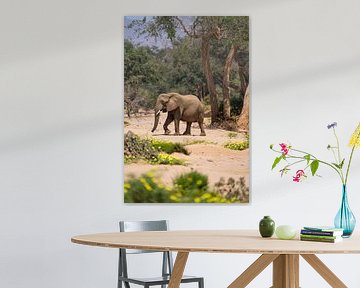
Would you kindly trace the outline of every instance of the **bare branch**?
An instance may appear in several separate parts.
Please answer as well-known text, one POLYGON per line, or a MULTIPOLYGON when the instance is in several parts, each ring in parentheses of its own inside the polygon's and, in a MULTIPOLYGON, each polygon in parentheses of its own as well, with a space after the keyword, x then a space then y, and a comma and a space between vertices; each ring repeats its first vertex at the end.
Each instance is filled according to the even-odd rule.
MULTIPOLYGON (((192 33, 188 30, 183 22, 178 16, 174 16, 174 19, 177 20, 180 25, 185 33, 189 36, 195 38, 199 38, 203 35, 199 35, 195 33, 195 29, 193 29, 193 33, 192 33)), ((195 28, 195 26, 192 27, 195 28)), ((194 23, 195 25, 195 22, 194 23)))

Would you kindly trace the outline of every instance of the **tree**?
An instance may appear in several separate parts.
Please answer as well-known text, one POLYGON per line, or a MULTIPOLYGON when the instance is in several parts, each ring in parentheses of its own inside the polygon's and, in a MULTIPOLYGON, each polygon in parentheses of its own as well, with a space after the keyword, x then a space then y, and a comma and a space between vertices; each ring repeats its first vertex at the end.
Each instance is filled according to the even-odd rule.
MULTIPOLYGON (((221 37, 221 30, 219 26, 222 17, 215 17, 203 16, 193 17, 192 23, 185 23, 184 20, 177 16, 157 16, 152 18, 145 27, 145 29, 142 33, 146 33, 152 36, 157 37, 161 36, 164 31, 171 41, 174 41, 176 37, 177 28, 179 28, 189 37, 201 40, 201 59, 204 76, 205 76, 210 96, 211 114, 211 122, 212 124, 218 121, 219 112, 218 105, 218 97, 211 67, 210 58, 210 40, 214 38, 219 40, 221 37)), ((145 18, 141 21, 136 21, 131 25, 144 25, 147 19, 145 18)))
POLYGON ((139 47, 135 46, 129 41, 125 41, 124 46, 125 53, 124 54, 124 100, 126 112, 128 116, 137 111, 140 106, 146 106, 144 103, 150 87, 160 86, 158 85, 154 85, 154 83, 159 84, 161 79, 160 80, 161 73, 159 73, 161 67, 156 59, 155 55, 150 47, 139 47))
POLYGON ((231 46, 225 62, 224 68, 223 81, 223 113, 225 119, 230 119, 231 114, 230 97, 230 74, 232 65, 238 50, 243 53, 246 52, 248 56, 249 38, 249 21, 248 17, 239 17, 232 16, 228 17, 223 17, 222 28, 224 31, 224 37, 227 41, 231 43, 231 46))
POLYGON ((228 55, 225 62, 223 80, 223 111, 224 117, 226 120, 230 119, 231 114, 230 95, 230 85, 229 87, 230 79, 230 73, 232 64, 236 53, 239 46, 233 45, 232 44, 228 55))
POLYGON ((249 112, 250 92, 249 87, 248 85, 244 98, 244 102, 242 110, 240 116, 237 121, 237 125, 240 130, 244 130, 248 131, 249 129, 249 112))
POLYGON ((240 82, 240 94, 244 97, 247 88, 249 84, 249 56, 248 52, 240 52, 239 54, 238 52, 237 59, 238 71, 240 82))
POLYGON ((205 86, 206 80, 201 69, 202 66, 200 52, 200 43, 189 37, 187 37, 174 41, 173 48, 169 52, 168 73, 169 86, 181 94, 194 94, 202 98, 203 94, 202 87, 205 86))
POLYGON ((206 16, 190 17, 168 16, 155 16, 131 21, 131 27, 137 27, 138 34, 169 39, 172 43, 172 47, 152 51, 160 67, 157 72, 162 71, 157 77, 163 79, 156 84, 162 84, 162 89, 174 89, 179 92, 192 93, 199 95, 204 95, 204 81, 208 90, 211 109, 211 124, 220 120, 219 101, 217 86, 222 86, 223 114, 225 119, 230 119, 231 115, 237 115, 241 114, 245 93, 249 80, 248 70, 249 24, 249 17, 223 16, 210 17, 206 16), (240 92, 235 97, 233 93, 234 90, 240 92), (198 73, 201 66, 202 75, 198 73), (235 60, 238 65, 234 65, 235 60))

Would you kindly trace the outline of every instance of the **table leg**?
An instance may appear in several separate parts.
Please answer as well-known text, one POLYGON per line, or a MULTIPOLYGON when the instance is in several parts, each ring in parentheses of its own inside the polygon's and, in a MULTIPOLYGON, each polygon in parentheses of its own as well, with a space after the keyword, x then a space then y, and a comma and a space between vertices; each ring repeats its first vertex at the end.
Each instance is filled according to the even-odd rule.
POLYGON ((272 288, 299 288, 299 255, 287 254, 282 254, 274 260, 273 265, 273 284, 272 288))
POLYGON ((176 258, 173 269, 168 287, 169 288, 179 288, 186 264, 188 258, 189 252, 178 252, 176 258))
POLYGON ((263 254, 244 271, 239 277, 228 286, 228 288, 243 288, 245 287, 259 274, 271 263, 280 255, 277 254, 263 254))
POLYGON ((316 270, 331 287, 340 288, 347 288, 347 286, 329 269, 316 255, 312 254, 302 254, 301 256, 316 270))

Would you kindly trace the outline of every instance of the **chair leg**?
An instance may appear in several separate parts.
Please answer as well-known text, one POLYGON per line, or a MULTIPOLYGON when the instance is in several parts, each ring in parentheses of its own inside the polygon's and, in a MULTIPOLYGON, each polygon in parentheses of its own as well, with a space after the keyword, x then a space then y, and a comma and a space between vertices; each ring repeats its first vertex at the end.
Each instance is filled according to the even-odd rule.
POLYGON ((198 287, 200 288, 204 288, 204 279, 200 279, 198 283, 198 287))

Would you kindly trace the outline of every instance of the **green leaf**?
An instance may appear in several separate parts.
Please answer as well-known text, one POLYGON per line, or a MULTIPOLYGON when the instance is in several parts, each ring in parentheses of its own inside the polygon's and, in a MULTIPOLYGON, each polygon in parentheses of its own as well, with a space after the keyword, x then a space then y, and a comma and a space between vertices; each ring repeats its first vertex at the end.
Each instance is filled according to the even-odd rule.
POLYGON ((307 164, 309 164, 310 160, 310 155, 308 154, 309 155, 305 155, 304 158, 305 159, 307 160, 307 164))
POLYGON ((313 160, 310 165, 310 167, 312 175, 313 176, 315 175, 317 170, 318 170, 319 165, 319 161, 317 160, 313 160))
POLYGON ((276 157, 274 161, 271 169, 273 170, 278 164, 281 160, 282 158, 282 156, 278 156, 280 157, 276 157))
POLYGON ((289 171, 291 170, 287 167, 289 166, 284 167, 284 168, 280 170, 281 174, 281 177, 286 174, 287 174, 288 170, 289 171))
POLYGON ((340 164, 334 163, 330 163, 332 164, 339 169, 342 169, 344 164, 345 159, 343 159, 340 164))
POLYGON ((345 159, 343 159, 339 166, 340 166, 340 169, 342 169, 345 161, 345 159))
POLYGON ((270 149, 273 149, 274 144, 270 144, 270 149))
POLYGON ((342 169, 339 167, 341 166, 336 163, 332 162, 331 164, 338 168, 338 169, 342 169))

